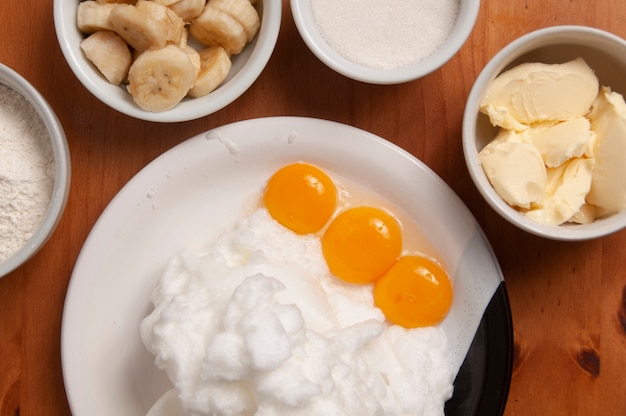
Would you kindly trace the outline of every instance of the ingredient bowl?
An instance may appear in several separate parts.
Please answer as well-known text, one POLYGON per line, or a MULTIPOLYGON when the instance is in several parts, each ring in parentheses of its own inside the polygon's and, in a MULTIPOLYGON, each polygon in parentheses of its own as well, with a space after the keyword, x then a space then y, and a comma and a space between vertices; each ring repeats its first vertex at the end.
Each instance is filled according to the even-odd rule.
MULTIPOLYGON (((496 54, 484 68, 478 77, 467 100, 462 127, 464 153, 470 176, 481 194, 492 208, 505 219, 521 229, 538 236, 556 240, 585 240, 599 237, 618 231, 626 226, 626 209, 612 214, 597 217, 591 222, 583 224, 565 222, 559 225, 550 225, 534 220, 506 203, 495 190, 484 171, 478 153, 497 136, 498 128, 493 126, 488 116, 480 112, 480 106, 487 89, 498 75, 523 63, 563 64, 581 57, 596 75, 600 88, 605 85, 623 96, 626 92, 626 40, 600 29, 582 26, 554 26, 531 32, 513 41, 496 54)), ((626 178, 620 177, 614 179, 619 188, 623 189, 626 178)), ((593 148, 593 152, 597 152, 597 144, 593 148)), ((619 156, 623 162, 625 156, 619 156)), ((597 169, 597 161, 593 170, 597 169)))
POLYGON ((0 118, 2 126, 0 133, 0 277, 3 277, 30 259, 50 238, 63 214, 70 188, 70 156, 64 131, 51 107, 34 87, 20 75, 5 65, 0 64, 0 118))
MULTIPOLYGON (((278 0, 267 0, 257 1, 255 6, 261 21, 258 33, 240 52, 231 56, 231 66, 227 76, 221 84, 211 92, 198 98, 190 98, 189 95, 172 108, 162 111, 147 111, 137 105, 127 90, 124 80, 120 86, 110 83, 86 57, 81 48, 81 41, 86 37, 77 27, 77 7, 80 2, 76 0, 54 0, 54 23, 59 44, 70 67, 81 83, 97 98, 112 108, 122 113, 138 119, 159 122, 180 122, 200 118, 218 111, 237 99, 254 83, 265 67, 274 49, 278 36, 282 14, 282 2, 278 0)), ((205 48, 190 34, 188 44, 198 50, 205 48)), ((190 26, 186 24, 186 29, 190 26)))
POLYGON ((291 0, 291 9, 296 26, 305 43, 320 60, 335 71, 355 80, 373 84, 398 84, 420 78, 438 69, 452 58, 460 49, 471 34, 477 18, 480 6, 480 0, 444 0, 423 8, 420 2, 395 2, 399 7, 387 7, 384 2, 369 1, 363 2, 356 1, 338 2, 331 0, 291 0), (422 30, 428 24, 428 30, 422 30))

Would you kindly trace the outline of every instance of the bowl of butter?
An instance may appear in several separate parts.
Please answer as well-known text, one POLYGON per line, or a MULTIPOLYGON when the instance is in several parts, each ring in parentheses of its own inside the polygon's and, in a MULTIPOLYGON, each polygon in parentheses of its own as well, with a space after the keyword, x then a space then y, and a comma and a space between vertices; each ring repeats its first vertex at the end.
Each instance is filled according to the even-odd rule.
POLYGON ((553 26, 530 32, 507 45, 491 59, 478 76, 467 100, 463 122, 463 150, 470 175, 480 193, 494 210, 507 220, 522 229, 538 236, 556 240, 586 240, 603 236, 626 227, 626 102, 626 40, 600 29, 583 26, 553 26))

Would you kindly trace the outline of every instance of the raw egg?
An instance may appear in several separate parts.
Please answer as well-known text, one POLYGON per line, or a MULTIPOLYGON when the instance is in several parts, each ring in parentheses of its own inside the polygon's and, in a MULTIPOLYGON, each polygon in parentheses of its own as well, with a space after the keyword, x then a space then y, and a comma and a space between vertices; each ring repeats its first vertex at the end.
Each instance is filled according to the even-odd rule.
POLYGON ((381 278, 376 281, 373 294, 375 305, 380 308, 390 322, 408 328, 422 327, 436 325, 447 315, 452 303, 452 286, 448 275, 441 266, 425 257, 411 255, 400 257, 381 278))
POLYGON ((321 240, 323 253, 330 270, 335 276, 349 283, 362 284, 370 283, 379 277, 391 266, 401 253, 402 247, 402 237, 400 225, 393 216, 381 209, 368 206, 359 206, 344 210, 330 223, 321 240))
POLYGON ((277 222, 298 234, 306 234, 318 232, 323 228, 335 211, 337 200, 337 188, 333 181, 324 171, 313 165, 305 163, 294 163, 283 167, 274 173, 266 185, 263 198, 264 203, 270 214, 277 222))

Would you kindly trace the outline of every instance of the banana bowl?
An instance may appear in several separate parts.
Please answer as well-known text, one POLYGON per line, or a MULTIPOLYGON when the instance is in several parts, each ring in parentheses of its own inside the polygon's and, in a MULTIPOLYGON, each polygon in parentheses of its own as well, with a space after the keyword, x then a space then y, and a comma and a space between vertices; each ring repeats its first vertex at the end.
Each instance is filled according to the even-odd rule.
POLYGON ((480 7, 480 0, 441 0, 424 9, 419 2, 395 2, 396 6, 390 7, 384 2, 365 2, 320 0, 290 0, 291 10, 297 28, 305 43, 317 58, 336 72, 358 81, 374 84, 397 84, 421 78, 438 69, 451 59, 463 46, 473 30, 480 7))
MULTIPOLYGON (((282 2, 278 0, 259 0, 253 2, 260 21, 257 32, 239 52, 230 55, 230 67, 227 71, 227 75, 211 93, 193 98, 191 94, 185 94, 181 101, 171 108, 162 108, 162 97, 156 94, 146 99, 148 93, 145 89, 135 92, 143 101, 141 107, 129 92, 128 86, 129 74, 118 85, 109 81, 87 56, 87 49, 81 47, 81 43, 88 35, 79 30, 77 18, 79 6, 89 2, 89 6, 97 4, 95 0, 54 0, 54 21, 57 38, 64 56, 71 69, 79 80, 91 93, 108 106, 124 114, 139 119, 157 122, 181 122, 200 118, 220 110, 238 98, 254 83, 265 67, 274 49, 278 36, 282 14, 282 2)), ((173 48, 153 48, 149 49, 169 49, 169 55, 157 58, 153 56, 143 58, 142 69, 156 68, 155 62, 168 61, 177 63, 166 74, 156 72, 154 89, 160 89, 160 83, 167 84, 169 75, 180 77, 182 71, 188 70, 188 63, 182 68, 176 65, 188 58, 178 52, 171 53, 173 48)), ((206 0, 179 0, 169 6, 169 10, 182 15, 189 12, 191 7, 205 7, 206 0)), ((184 17, 183 39, 187 39, 184 45, 199 51, 206 47, 191 34, 190 18, 184 17)), ((218 30, 224 31, 214 36, 227 36, 229 40, 237 38, 237 30, 241 30, 243 25, 223 27, 218 30)), ((100 58, 108 64, 113 63, 118 57, 107 57, 102 53, 105 43, 93 45, 90 53, 99 54, 100 58)), ((133 21, 128 24, 132 30, 154 29, 154 24, 133 21)), ((141 44, 128 47, 132 61, 136 63, 143 54, 137 54, 135 47, 140 48, 141 44)), ((102 22, 102 9, 86 11, 91 14, 90 18, 102 22)), ((139 0, 135 3, 151 3, 147 6, 160 6, 161 1, 139 0)), ((205 30, 197 30, 198 36, 210 37, 215 35, 205 30)), ((224 11, 219 15, 228 14, 228 20, 232 23, 234 19, 229 11, 224 11)), ((128 38, 139 38, 145 36, 129 34, 128 38)), ((221 2, 220 3, 237 6, 237 2, 221 2)), ((189 75, 185 73, 186 82, 189 86, 189 75)), ((198 69, 198 63, 194 59, 190 59, 198 69)), ((110 24, 105 15, 105 27, 110 24)), ((191 90, 185 86, 184 91, 191 90)))

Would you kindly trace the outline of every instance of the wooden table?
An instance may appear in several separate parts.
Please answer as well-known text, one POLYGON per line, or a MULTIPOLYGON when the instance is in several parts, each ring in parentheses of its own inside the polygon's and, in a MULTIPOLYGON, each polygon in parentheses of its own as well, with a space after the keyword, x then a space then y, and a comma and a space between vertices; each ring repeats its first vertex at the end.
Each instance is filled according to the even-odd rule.
POLYGON ((582 24, 604 29, 626 38, 626 5, 623 0, 572 1, 544 0, 483 1, 473 34, 457 56, 441 69, 420 80, 396 86, 366 85, 338 75, 319 62, 302 42, 291 17, 289 2, 285 0, 281 31, 273 57, 253 87, 229 107, 202 119, 178 124, 157 124, 131 119, 103 105, 82 86, 64 61, 54 33, 52 0, 22 0, 3 3, 0 28, 0 61, 22 74, 44 95, 56 112, 67 134, 73 165, 72 187, 65 214, 52 239, 30 262, 0 280, 0 416, 70 415, 64 389, 60 355, 60 335, 64 298, 74 264, 87 235, 107 204, 126 182, 154 158, 187 138, 214 127, 248 118, 279 115, 310 116, 349 124, 372 132, 402 146, 429 165, 458 193, 479 221, 494 248, 506 279, 513 317, 515 337, 514 371, 505 415, 626 415, 626 230, 593 241, 574 243, 547 241, 519 231, 497 216, 482 200, 466 172, 460 143, 463 107, 473 82, 487 61, 507 43, 531 30, 558 24, 582 24))

